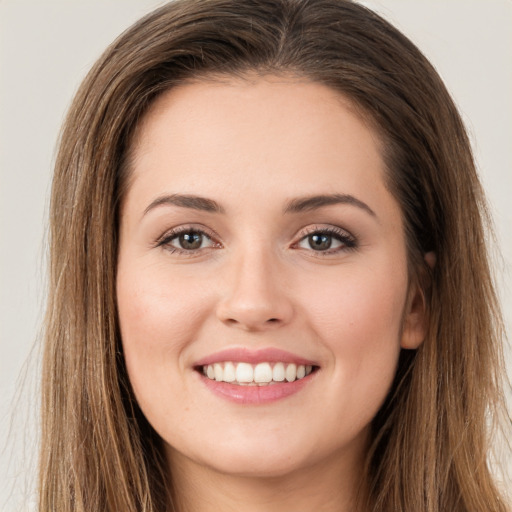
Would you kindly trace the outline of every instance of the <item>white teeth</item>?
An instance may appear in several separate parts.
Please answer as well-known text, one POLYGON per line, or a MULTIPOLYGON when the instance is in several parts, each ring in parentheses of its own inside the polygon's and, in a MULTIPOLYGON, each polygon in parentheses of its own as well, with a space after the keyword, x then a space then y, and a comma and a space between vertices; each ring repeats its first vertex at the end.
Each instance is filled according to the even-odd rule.
POLYGON ((277 382, 281 382, 285 380, 285 371, 284 364, 282 363, 276 363, 273 368, 273 380, 277 382))
POLYGON ((254 369, 254 381, 258 383, 267 383, 272 381, 273 372, 271 367, 269 363, 258 363, 254 369))
POLYGON ((288 382, 291 382, 297 379, 297 367, 296 365, 292 363, 293 364, 288 364, 285 371, 285 377, 288 382))
POLYGON ((223 369, 221 365, 217 363, 215 364, 214 365, 214 376, 216 381, 222 381, 223 379, 223 369))
POLYGON ((314 369, 311 365, 297 365, 293 363, 288 364, 280 362, 274 363, 264 362, 254 365, 243 362, 237 363, 229 362, 206 365, 202 368, 203 374, 212 380, 234 383, 240 385, 256 385, 263 386, 284 381, 291 382, 301 379, 310 374, 314 369))
POLYGON ((231 362, 226 362, 224 366, 224 379, 222 379, 226 382, 234 382, 236 379, 236 372, 234 364, 231 362))
POLYGON ((236 380, 240 383, 249 383, 253 381, 254 372, 251 364, 245 363, 238 363, 236 370, 236 380))

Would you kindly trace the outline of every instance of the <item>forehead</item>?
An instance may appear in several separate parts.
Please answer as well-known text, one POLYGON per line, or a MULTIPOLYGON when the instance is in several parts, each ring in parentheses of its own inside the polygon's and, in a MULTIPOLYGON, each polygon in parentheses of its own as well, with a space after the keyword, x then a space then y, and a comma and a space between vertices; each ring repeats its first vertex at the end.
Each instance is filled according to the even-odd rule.
MULTIPOLYGON (((202 174, 219 179, 230 170, 237 174, 266 173, 273 183, 277 183, 280 176, 290 179, 290 171, 307 171, 318 180, 322 178, 318 171, 323 166, 346 168, 358 163, 384 172, 380 139, 374 129, 347 98, 325 85, 297 78, 266 76, 267 77, 229 78, 188 83, 169 90, 155 100, 137 128, 131 147, 131 166, 135 180, 149 176, 158 168, 166 167, 168 171, 186 169, 187 173, 202 174)), ((370 182, 376 178, 369 175, 370 182)))
MULTIPOLYGON (((311 127, 309 131, 302 134, 311 136, 320 122, 327 128, 333 128, 332 121, 336 120, 341 128, 355 118, 360 126, 372 139, 372 143, 381 148, 381 139, 378 127, 369 114, 345 95, 321 83, 302 77, 291 75, 257 75, 253 72, 239 77, 219 75, 207 76, 200 79, 188 81, 161 93, 150 105, 136 127, 130 148, 135 153, 143 152, 148 147, 145 143, 155 136, 156 131, 166 123, 169 129, 170 116, 180 121, 180 129, 167 131, 167 135, 175 138, 182 137, 192 140, 195 134, 199 135, 202 127, 209 128, 222 126, 223 131, 230 127, 239 134, 248 128, 252 130, 251 136, 257 135, 256 129, 262 127, 261 122, 267 122, 266 128, 277 127, 276 121, 303 129, 305 120, 311 127), (187 130, 193 124, 194 130, 187 130), (312 126, 313 120, 318 124, 312 126)), ((281 138, 285 137, 286 133, 281 133, 281 138)), ((334 132, 333 136, 340 135, 334 132)))
MULTIPOLYGON (((251 105, 258 104, 260 106, 277 101, 282 108, 290 107, 294 109, 296 99, 316 98, 319 104, 341 105, 345 108, 358 115, 357 108, 347 96, 319 82, 308 78, 284 73, 277 75, 268 74, 260 75, 252 71, 240 76, 222 75, 207 75, 186 81, 171 88, 157 96, 139 125, 143 127, 148 117, 155 117, 168 106, 189 101, 194 104, 210 104, 211 99, 218 99, 227 98, 229 103, 235 104, 238 99, 251 105)), ((308 102, 302 106, 308 108, 308 102)))

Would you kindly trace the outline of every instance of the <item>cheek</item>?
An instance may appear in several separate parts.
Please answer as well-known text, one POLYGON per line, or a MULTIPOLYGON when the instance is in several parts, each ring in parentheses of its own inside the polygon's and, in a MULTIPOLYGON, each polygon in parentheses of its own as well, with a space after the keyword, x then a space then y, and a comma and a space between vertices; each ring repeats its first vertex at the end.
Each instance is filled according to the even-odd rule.
POLYGON ((130 264, 126 261, 119 265, 117 285, 118 311, 124 357, 130 383, 139 407, 159 434, 169 433, 169 425, 173 425, 173 435, 178 435, 183 420, 191 432, 193 428, 193 423, 184 421, 189 409, 195 407, 184 378, 187 349, 198 336, 197 330, 202 321, 202 310, 198 305, 204 303, 204 292, 169 276, 160 265, 146 266, 130 264))
POLYGON ((179 345, 185 337, 193 335, 193 327, 197 325, 201 315, 201 309, 199 305, 204 304, 207 299, 205 289, 179 278, 179 274, 171 275, 158 265, 141 268, 127 263, 119 266, 117 288, 118 307, 123 341, 132 345, 132 340, 149 348, 156 348, 164 342, 172 348, 174 343, 179 345))
POLYGON ((125 260, 118 268, 117 289, 118 312, 124 356, 131 384, 139 401, 143 405, 145 397, 154 397, 162 394, 163 399, 169 390, 157 383, 169 383, 173 380, 179 383, 179 377, 184 370, 184 354, 187 348, 197 337, 204 309, 199 306, 206 304, 207 300, 204 290, 184 283, 175 277, 171 277, 157 265, 143 267, 125 260))
MULTIPOLYGON (((392 271, 393 267, 389 266, 386 273, 379 270, 372 271, 356 267, 348 268, 336 280, 328 280, 322 290, 318 289, 313 282, 310 283, 308 304, 309 314, 316 336, 326 347, 334 364, 328 367, 332 373, 332 382, 336 384, 332 389, 332 399, 334 404, 338 400, 346 400, 345 407, 340 407, 340 411, 350 411, 364 423, 371 421, 385 398, 393 380, 400 351, 400 336, 403 310, 405 302, 407 286, 407 276, 405 271, 392 271)), ((336 420, 343 421, 341 416, 336 420)))
POLYGON ((363 347, 376 347, 380 345, 399 345, 399 336, 407 289, 407 274, 403 271, 383 271, 366 267, 352 267, 346 269, 333 279, 325 279, 321 287, 313 280, 307 284, 307 307, 318 331, 327 336, 334 349, 344 349, 362 352, 363 347))

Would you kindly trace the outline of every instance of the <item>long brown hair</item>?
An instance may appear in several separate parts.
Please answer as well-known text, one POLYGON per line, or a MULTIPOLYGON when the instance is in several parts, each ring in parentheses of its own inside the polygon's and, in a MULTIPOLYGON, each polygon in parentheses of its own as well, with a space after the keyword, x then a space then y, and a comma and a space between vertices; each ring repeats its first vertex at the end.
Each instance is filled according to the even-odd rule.
POLYGON ((393 389, 373 422, 373 439, 367 466, 370 493, 367 511, 458 512, 507 511, 488 469, 489 415, 496 416, 501 403, 500 385, 502 322, 489 268, 485 231, 488 215, 463 123, 439 76, 418 49, 405 37, 371 10, 347 0, 177 0, 144 17, 115 41, 94 66, 76 95, 63 128, 53 182, 50 219, 50 290, 47 313, 43 377, 42 442, 40 466, 40 512, 101 511, 163 511, 171 509, 170 481, 159 439, 138 408, 127 380, 116 314, 115 282, 119 207, 128 183, 130 142, 137 124, 153 100, 162 92, 189 80, 251 72, 294 75, 324 84, 351 99, 379 133, 383 143, 389 188, 401 206, 407 237, 411 278, 421 280, 428 303, 429 323, 426 339, 417 351, 402 351, 393 389), (432 250, 436 256, 435 267, 426 266, 423 255, 432 250))

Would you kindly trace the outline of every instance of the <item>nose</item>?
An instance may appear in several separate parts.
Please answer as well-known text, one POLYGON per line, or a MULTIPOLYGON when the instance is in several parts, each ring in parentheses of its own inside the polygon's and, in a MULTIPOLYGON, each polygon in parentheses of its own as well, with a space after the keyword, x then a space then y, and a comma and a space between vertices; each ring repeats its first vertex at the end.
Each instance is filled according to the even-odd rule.
POLYGON ((237 256, 236 261, 231 261, 226 271, 225 287, 222 292, 217 308, 217 317, 225 324, 248 331, 262 331, 274 329, 289 323, 293 316, 293 309, 292 300, 289 288, 285 282, 284 274, 277 261, 277 257, 262 250, 258 252, 251 251, 237 256))

